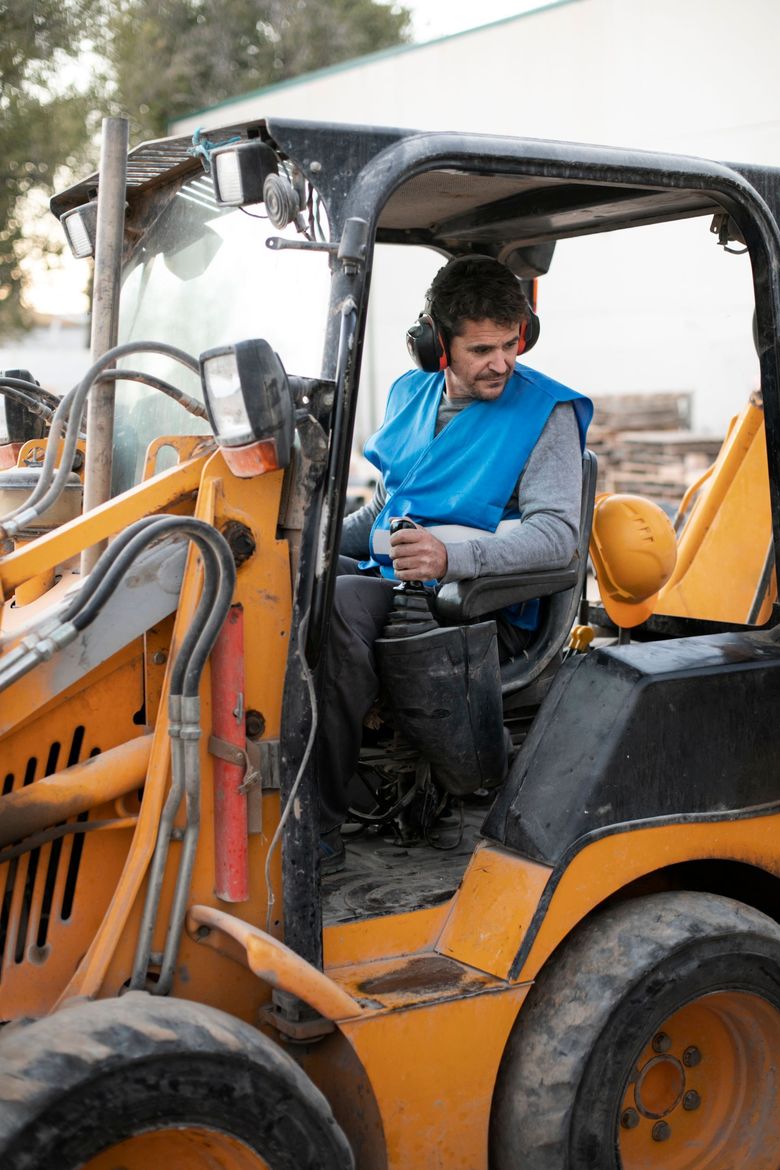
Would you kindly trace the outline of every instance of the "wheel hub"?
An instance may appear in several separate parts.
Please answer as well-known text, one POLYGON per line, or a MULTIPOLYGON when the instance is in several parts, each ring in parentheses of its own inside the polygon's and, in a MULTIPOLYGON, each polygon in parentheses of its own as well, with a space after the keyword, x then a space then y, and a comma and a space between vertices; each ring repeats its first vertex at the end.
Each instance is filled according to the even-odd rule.
POLYGON ((681 1062, 671 1055, 653 1057, 641 1068, 634 1086, 634 1097, 637 1109, 643 1117, 656 1120, 665 1117, 677 1107, 685 1091, 685 1071, 681 1062))
POLYGON ((723 991, 701 996, 671 1016, 640 1053, 629 1077, 618 1114, 617 1130, 621 1170, 725 1170, 738 1166, 759 1170, 776 1170, 777 1127, 780 1116, 780 1083, 776 1074, 776 1054, 780 1049, 780 1012, 764 999, 746 992, 723 991))

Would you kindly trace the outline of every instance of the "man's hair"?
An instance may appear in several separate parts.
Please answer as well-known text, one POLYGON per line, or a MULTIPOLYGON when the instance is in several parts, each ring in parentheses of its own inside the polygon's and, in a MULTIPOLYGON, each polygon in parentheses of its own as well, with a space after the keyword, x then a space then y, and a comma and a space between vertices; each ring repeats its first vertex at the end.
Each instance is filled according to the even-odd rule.
POLYGON ((438 271, 426 295, 426 309, 449 338, 460 332, 465 321, 490 320, 499 325, 509 327, 527 319, 529 306, 518 280, 506 266, 488 256, 477 255, 454 258, 438 271))

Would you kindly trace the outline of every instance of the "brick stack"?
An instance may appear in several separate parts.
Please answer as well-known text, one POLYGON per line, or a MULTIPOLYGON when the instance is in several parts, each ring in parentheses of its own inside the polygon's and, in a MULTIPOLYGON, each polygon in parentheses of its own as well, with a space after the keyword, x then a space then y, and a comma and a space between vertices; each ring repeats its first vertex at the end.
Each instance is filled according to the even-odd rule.
POLYGON ((691 394, 671 393, 611 395, 594 398, 594 420, 588 435, 588 446, 597 454, 599 462, 598 491, 636 493, 654 500, 669 512, 674 513, 684 492, 716 458, 723 438, 694 433, 690 428, 691 412, 691 394))

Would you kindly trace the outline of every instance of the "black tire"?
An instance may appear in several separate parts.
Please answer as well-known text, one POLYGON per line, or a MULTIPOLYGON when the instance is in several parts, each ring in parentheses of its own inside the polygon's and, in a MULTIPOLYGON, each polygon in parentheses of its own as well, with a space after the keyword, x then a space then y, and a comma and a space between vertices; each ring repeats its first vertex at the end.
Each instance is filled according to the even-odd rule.
POLYGON ((33 1023, 12 1025, 0 1039, 0 1166, 5 1170, 75 1170, 129 1139, 153 1145, 153 1152, 128 1158, 123 1155, 117 1164, 154 1170, 195 1170, 200 1167, 268 1167, 272 1170, 351 1170, 354 1164, 347 1140, 335 1122, 328 1103, 292 1059, 254 1028, 220 1011, 189 1002, 131 992, 122 998, 74 1005, 33 1023))
POLYGON ((765 915, 730 899, 708 894, 680 892, 652 895, 610 908, 584 923, 543 970, 521 1010, 504 1054, 495 1093, 490 1134, 490 1170, 638 1170, 657 1166, 669 1170, 778 1170, 780 1153, 780 926, 765 915))

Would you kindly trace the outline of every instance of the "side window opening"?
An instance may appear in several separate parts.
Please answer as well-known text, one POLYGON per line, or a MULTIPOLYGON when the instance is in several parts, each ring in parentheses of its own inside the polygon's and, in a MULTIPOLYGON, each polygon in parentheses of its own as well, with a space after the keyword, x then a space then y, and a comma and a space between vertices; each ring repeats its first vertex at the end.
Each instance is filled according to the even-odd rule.
MULTIPOLYGON (((749 255, 728 254, 718 247, 707 217, 559 241, 549 274, 539 281, 540 342, 528 362, 592 396, 596 409, 588 443, 599 458, 599 492, 636 494, 658 503, 674 524, 677 543, 677 566, 653 605, 657 614, 747 625, 767 620, 776 590, 759 367, 752 336, 754 295, 749 255)), ((598 601, 598 586, 591 580, 589 594, 598 601)))
MULTIPOLYGON (((675 525, 678 566, 657 600, 656 613, 738 624, 766 621, 776 589, 759 368, 752 337, 753 289, 749 255, 727 253, 719 244, 708 217, 697 218, 558 241, 549 272, 538 280, 539 343, 525 361, 531 366, 592 397, 596 408, 588 445, 599 457, 598 492, 639 494, 657 503, 675 525)), ((443 258, 431 248, 376 246, 356 427, 348 509, 371 497, 374 470, 362 457, 363 442, 381 425, 387 393, 393 379, 410 366, 403 339, 407 327, 422 309, 424 293, 443 258)), ((591 580, 590 593, 598 601, 598 586, 591 580)))

